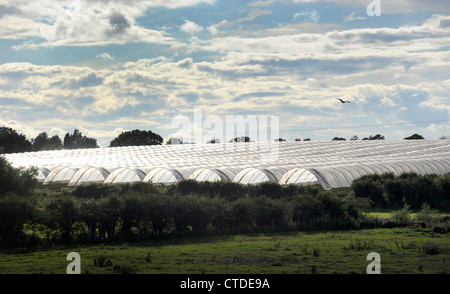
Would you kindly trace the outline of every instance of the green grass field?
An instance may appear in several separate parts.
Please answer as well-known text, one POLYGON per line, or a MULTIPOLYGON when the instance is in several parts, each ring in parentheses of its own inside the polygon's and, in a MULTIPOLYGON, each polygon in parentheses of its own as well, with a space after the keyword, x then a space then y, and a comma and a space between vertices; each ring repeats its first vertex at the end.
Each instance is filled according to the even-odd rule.
POLYGON ((0 254, 0 274, 66 274, 66 269, 70 262, 65 259, 69 252, 78 252, 81 258, 81 274, 100 274, 126 273, 147 274, 309 274, 313 273, 324 274, 347 274, 351 273, 364 274, 370 262, 366 258, 368 253, 377 252, 381 256, 381 274, 433 274, 450 273, 450 234, 435 234, 431 230, 407 228, 349 231, 247 235, 239 235, 219 237, 180 238, 176 239, 144 241, 134 243, 85 245, 73 247, 61 247, 50 250, 19 254, 0 254))

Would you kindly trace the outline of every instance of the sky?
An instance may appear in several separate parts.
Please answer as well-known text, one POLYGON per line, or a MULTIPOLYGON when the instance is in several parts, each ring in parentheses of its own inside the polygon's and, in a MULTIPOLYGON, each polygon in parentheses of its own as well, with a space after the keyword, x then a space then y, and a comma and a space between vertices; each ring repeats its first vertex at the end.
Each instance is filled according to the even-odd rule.
MULTIPOLYGON (((388 140, 399 140, 416 133, 428 140, 450 135, 450 2, 437 0, 315 0, 165 0, 115 0, 65 1, 61 0, 11 1, 0 0, 0 124, 14 129, 32 139, 41 132, 62 137, 77 128, 86 136, 96 138, 100 146, 105 147, 122 132, 135 129, 152 131, 167 139, 193 133, 185 125, 202 130, 210 135, 230 134, 225 127, 228 118, 255 118, 262 130, 265 117, 278 130, 277 135, 289 141, 296 139, 329 140, 335 137, 350 138, 356 134, 360 139, 380 133, 388 140), (335 98, 341 98, 351 103, 341 103, 335 98)), ((250 137, 256 141, 261 137, 248 127, 250 137)))

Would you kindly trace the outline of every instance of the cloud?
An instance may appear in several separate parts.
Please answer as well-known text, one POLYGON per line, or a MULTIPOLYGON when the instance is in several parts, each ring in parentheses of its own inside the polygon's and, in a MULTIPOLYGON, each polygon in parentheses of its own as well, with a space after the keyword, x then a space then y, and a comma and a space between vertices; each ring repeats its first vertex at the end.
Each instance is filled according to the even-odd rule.
POLYGON ((355 17, 355 12, 352 12, 345 20, 346 22, 356 20, 364 20, 368 17, 363 17, 359 16, 355 17))
POLYGON ((269 10, 261 9, 257 8, 252 10, 248 13, 246 17, 243 17, 233 21, 224 20, 210 27, 214 33, 217 33, 217 29, 219 28, 226 27, 230 27, 237 24, 245 22, 252 21, 257 18, 264 15, 271 15, 272 12, 269 10))
POLYGON ((102 52, 104 53, 97 54, 96 57, 101 59, 110 60, 114 60, 114 57, 109 54, 110 53, 102 52))
MULTIPOLYGON (((441 13, 450 12, 450 7, 446 1, 426 0, 397 0, 395 1, 381 1, 381 15, 386 14, 412 14, 417 12, 421 13, 425 11, 440 11, 441 13)), ((314 2, 329 2, 348 7, 356 8, 365 10, 369 3, 373 2, 369 0, 292 0, 293 3, 314 2)))
POLYGON ((296 22, 312 22, 316 23, 319 21, 320 17, 317 12, 316 10, 311 10, 309 11, 303 11, 295 13, 291 21, 296 22))
POLYGON ((184 32, 190 34, 195 34, 203 30, 203 27, 191 21, 187 20, 185 20, 185 23, 181 26, 180 30, 184 32))
POLYGON ((121 34, 131 27, 131 23, 122 13, 115 11, 114 10, 109 17, 109 22, 111 26, 111 29, 107 31, 113 35, 117 34, 121 34))
POLYGON ((4 5, 1 16, 3 24, 0 29, 0 38, 7 39, 24 39, 24 43, 11 47, 16 50, 33 49, 41 47, 76 46, 104 46, 110 44, 123 44, 127 42, 153 43, 171 46, 177 44, 174 38, 169 36, 166 32, 140 26, 135 19, 142 16, 150 7, 166 7, 172 9, 189 6, 193 6, 201 3, 214 4, 214 1, 206 0, 164 1, 135 1, 129 2, 120 0, 104 2, 100 1, 49 1, 45 0, 40 2, 18 1, 13 5, 4 5))
MULTIPOLYGON (((419 25, 384 28, 342 29, 315 33, 301 32, 249 37, 217 35, 210 39, 199 40, 196 49, 215 53, 213 57, 198 59, 199 51, 188 58, 181 57, 183 52, 175 58, 164 57, 144 58, 100 69, 85 66, 45 65, 18 62, 0 64, 0 112, 4 120, 22 118, 21 123, 32 125, 37 129, 57 127, 71 129, 81 127, 103 134, 115 128, 131 128, 147 124, 163 135, 171 134, 170 121, 178 114, 187 114, 197 107, 202 108, 205 116, 209 114, 221 117, 240 114, 270 115, 275 114, 280 116, 281 129, 305 129, 332 128, 326 132, 309 131, 298 135, 303 138, 315 135, 330 140, 329 134, 340 130, 361 136, 362 130, 345 129, 341 126, 421 120, 427 118, 447 118, 450 112, 447 94, 450 90, 450 83, 446 74, 450 69, 449 28, 445 25, 450 16, 436 15, 419 25), (353 102, 343 107, 334 97, 342 97, 353 102)), ((126 35, 137 25, 126 17, 126 12, 120 11, 113 22, 119 27, 111 36, 126 35)), ((111 13, 105 16, 105 28, 111 29, 111 13)), ((405 127, 408 132, 417 126, 405 127)), ((108 58, 102 52, 98 58, 108 58)), ((409 134, 394 134, 402 138, 409 134)))

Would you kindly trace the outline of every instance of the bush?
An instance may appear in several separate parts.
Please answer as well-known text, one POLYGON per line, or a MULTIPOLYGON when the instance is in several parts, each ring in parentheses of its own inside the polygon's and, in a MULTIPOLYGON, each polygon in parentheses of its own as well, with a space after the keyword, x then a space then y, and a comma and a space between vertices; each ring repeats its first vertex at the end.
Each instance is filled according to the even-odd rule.
POLYGON ((122 274, 132 274, 136 273, 137 269, 129 265, 120 263, 121 264, 114 264, 113 269, 114 272, 122 274))
POLYGON ((24 231, 24 224, 31 222, 36 214, 36 210, 31 199, 30 199, 9 193, 7 195, 0 197, 0 247, 7 248, 21 246, 25 246, 24 242, 26 238, 24 231))
POLYGON ((369 198, 372 202, 374 207, 378 207, 383 208, 387 207, 387 201, 384 195, 383 179, 391 178, 387 176, 382 176, 374 174, 375 175, 370 175, 362 176, 361 178, 354 180, 351 186, 355 195, 355 197, 360 198, 369 198))
POLYGON ((411 221, 410 210, 410 206, 406 204, 405 204, 403 208, 400 210, 394 211, 392 217, 395 222, 402 223, 407 223, 411 221))
POLYGON ((73 226, 79 219, 79 212, 76 205, 74 200, 67 196, 63 197, 54 199, 47 205, 45 209, 47 218, 46 223, 50 228, 60 231, 60 240, 64 243, 70 243, 73 241, 72 236, 72 232, 73 226))
POLYGON ((416 220, 419 222, 424 222, 428 227, 433 225, 438 222, 439 222, 440 218, 438 209, 432 209, 429 204, 425 203, 423 203, 420 210, 416 215, 416 220))
POLYGON ((32 168, 30 169, 21 169, 12 167, 6 159, 0 156, 0 196, 9 193, 13 193, 19 196, 26 196, 32 194, 33 190, 37 186, 37 181, 35 177, 37 170, 32 168))
POLYGON ((424 244, 423 243, 422 250, 425 254, 431 255, 435 255, 440 253, 441 251, 441 249, 439 245, 433 242, 428 242, 424 244))

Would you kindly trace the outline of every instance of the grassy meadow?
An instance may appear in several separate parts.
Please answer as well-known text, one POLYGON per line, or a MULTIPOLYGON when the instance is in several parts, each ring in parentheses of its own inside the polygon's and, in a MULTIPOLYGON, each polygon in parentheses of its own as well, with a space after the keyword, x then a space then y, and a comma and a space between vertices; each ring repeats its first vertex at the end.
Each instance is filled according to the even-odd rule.
POLYGON ((372 261, 366 258, 372 251, 380 254, 381 274, 445 274, 450 272, 450 198, 450 174, 440 176, 405 174, 396 177, 392 174, 372 175, 355 180, 351 187, 325 191, 318 185, 312 186, 280 185, 276 183, 262 183, 258 185, 242 185, 230 182, 203 183, 187 180, 166 187, 145 183, 106 185, 97 183, 70 187, 63 185, 38 186, 31 172, 13 169, 4 162, 0 175, 0 274, 65 274, 72 261, 66 257, 71 252, 79 253, 81 262, 80 273, 85 274, 345 274, 365 274, 372 261))
POLYGON ((382 274, 445 274, 450 272, 450 234, 437 234, 428 229, 412 228, 392 228, 349 231, 237 235, 213 237, 177 238, 166 240, 156 240, 114 244, 83 245, 68 247, 55 248, 27 253, 9 254, 0 254, 0 274, 66 274, 66 267, 71 262, 66 260, 68 252, 77 252, 81 256, 81 274, 271 274, 365 274, 370 261, 365 260, 369 252, 380 253, 382 274))

